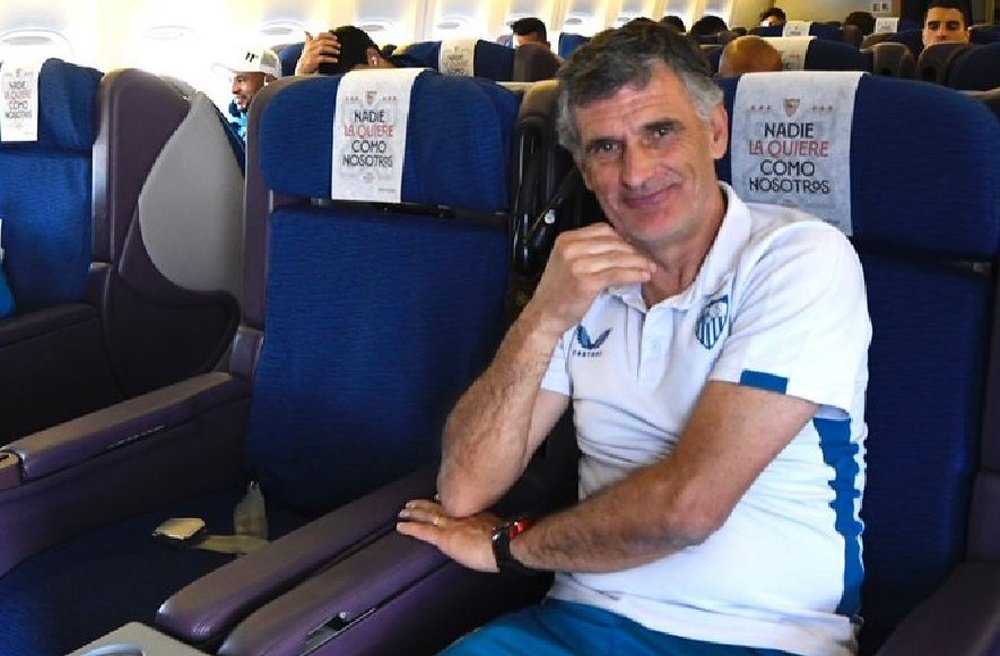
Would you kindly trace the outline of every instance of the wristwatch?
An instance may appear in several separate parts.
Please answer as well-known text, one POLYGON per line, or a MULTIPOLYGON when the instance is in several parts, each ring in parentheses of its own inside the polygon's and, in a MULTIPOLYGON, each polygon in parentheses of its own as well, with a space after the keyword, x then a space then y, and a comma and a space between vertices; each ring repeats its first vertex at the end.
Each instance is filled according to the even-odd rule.
POLYGON ((514 558, 510 550, 510 544, 513 539, 530 528, 535 523, 527 519, 522 518, 504 522, 493 527, 492 532, 492 548, 498 569, 502 574, 513 574, 524 576, 537 575, 539 571, 526 566, 514 558))

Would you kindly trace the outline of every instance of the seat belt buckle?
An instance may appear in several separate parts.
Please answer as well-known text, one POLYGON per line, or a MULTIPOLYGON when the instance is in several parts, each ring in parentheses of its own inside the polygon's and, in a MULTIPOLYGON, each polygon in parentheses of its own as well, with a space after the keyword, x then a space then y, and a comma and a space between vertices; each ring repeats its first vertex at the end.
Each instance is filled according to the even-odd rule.
POLYGON ((198 542, 206 533, 206 524, 203 519, 191 517, 179 517, 166 520, 153 530, 152 536, 157 539, 177 548, 187 548, 198 542))

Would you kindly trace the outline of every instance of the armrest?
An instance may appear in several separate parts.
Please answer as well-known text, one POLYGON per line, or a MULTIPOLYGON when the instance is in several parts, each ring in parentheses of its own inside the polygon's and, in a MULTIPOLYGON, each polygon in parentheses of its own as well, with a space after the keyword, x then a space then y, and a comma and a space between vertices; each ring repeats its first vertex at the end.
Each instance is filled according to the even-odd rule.
POLYGON ((22 480, 31 480, 50 475, 113 449, 119 448, 165 429, 188 421, 207 409, 248 394, 248 383, 227 373, 211 372, 117 404, 15 441, 0 449, 0 457, 14 455, 19 460, 22 480))
POLYGON ((915 608, 892 634, 886 643, 878 652, 878 656, 934 656, 942 654, 960 654, 964 656, 987 656, 1000 653, 1000 563, 994 562, 962 563, 935 593, 915 608))
POLYGON ((331 653, 381 655, 435 653, 459 636, 498 615, 540 599, 551 582, 550 576, 523 578, 473 572, 449 560, 432 547, 393 531, 251 614, 229 636, 219 651, 220 656, 297 656, 336 639, 331 653))
POLYGON ((254 609, 288 590, 329 563, 350 553, 377 536, 394 529, 398 513, 404 503, 410 499, 431 496, 436 488, 436 467, 429 466, 404 477, 391 484, 331 512, 264 547, 215 570, 179 591, 162 605, 157 614, 157 626, 190 644, 201 644, 222 638, 224 633, 254 609))
POLYGON ((42 309, 13 316, 0 321, 0 347, 24 340, 36 337, 42 334, 65 328, 97 317, 97 311, 93 306, 82 303, 72 303, 42 309))

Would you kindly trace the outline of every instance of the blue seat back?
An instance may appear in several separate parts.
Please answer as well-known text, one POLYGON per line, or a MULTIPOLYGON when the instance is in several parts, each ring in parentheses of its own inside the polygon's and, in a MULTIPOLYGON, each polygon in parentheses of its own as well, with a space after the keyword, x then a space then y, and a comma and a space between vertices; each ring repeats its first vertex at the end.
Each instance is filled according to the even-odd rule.
POLYGON ((592 37, 565 32, 560 34, 558 44, 558 55, 564 59, 568 59, 576 49, 589 41, 592 37))
POLYGON ((956 56, 951 63, 947 83, 952 88, 962 90, 971 90, 986 91, 1000 87, 1000 43, 972 47, 956 56))
MULTIPOLYGON (((978 466, 990 341, 994 331, 995 276, 957 262, 995 263, 1000 247, 1000 132, 996 119, 980 103, 944 88, 913 81, 863 75, 857 91, 850 150, 853 239, 864 267, 874 333, 870 353, 866 419, 869 429, 867 444, 868 479, 863 501, 865 582, 863 592, 863 651, 875 647, 913 606, 935 589, 965 555, 972 483, 978 466), (948 219, 942 220, 941 206, 948 206, 948 219), (949 134, 945 142, 934 135, 949 134)), ((731 113, 738 81, 722 80, 731 113)), ((731 178, 729 154, 717 165, 721 179, 731 178)))
POLYGON ((918 57, 923 50, 922 29, 910 29, 912 30, 899 31, 885 39, 891 42, 897 42, 902 43, 908 47, 915 57, 918 57))
POLYGON ((302 53, 304 46, 304 42, 299 42, 288 44, 281 47, 277 52, 281 66, 282 76, 285 77, 294 75, 297 63, 302 53))
POLYGON ((806 55, 804 66, 806 70, 853 71, 863 71, 870 70, 871 65, 867 57, 851 44, 841 41, 825 39, 821 37, 810 42, 806 55))
POLYGON ((982 45, 987 45, 1000 41, 1000 27, 993 25, 974 25, 969 28, 969 39, 971 43, 982 45))
POLYGON ((92 149, 96 136, 96 98, 101 72, 51 58, 42 65, 38 82, 38 138, 36 142, 0 143, 0 216, 3 220, 4 267, 19 313, 62 303, 80 301, 85 297, 87 274, 91 262, 92 180, 92 149))
MULTIPOLYGON (((435 458, 444 419, 458 395, 487 363, 501 335, 510 249, 506 219, 485 218, 508 208, 507 172, 517 101, 512 93, 484 80, 422 72, 412 89, 401 200, 428 208, 443 206, 472 211, 483 218, 443 218, 410 205, 389 213, 352 202, 320 207, 301 202, 280 207, 271 213, 263 348, 257 365, 247 442, 248 467, 272 500, 305 512, 321 512, 373 489, 435 458)), ((314 78, 291 84, 274 96, 262 115, 260 160, 267 188, 286 197, 329 198, 333 104, 341 77, 314 78)))

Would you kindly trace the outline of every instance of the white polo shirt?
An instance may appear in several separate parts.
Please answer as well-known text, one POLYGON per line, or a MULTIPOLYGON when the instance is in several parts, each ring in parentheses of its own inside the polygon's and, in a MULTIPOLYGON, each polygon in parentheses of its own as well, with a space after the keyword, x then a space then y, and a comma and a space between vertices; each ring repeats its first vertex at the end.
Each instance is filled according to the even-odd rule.
POLYGON ((728 197, 727 213, 695 282, 683 293, 646 308, 638 285, 610 290, 598 297, 579 325, 561 338, 541 387, 572 396, 580 449, 580 495, 583 499, 642 466, 661 460, 673 451, 707 380, 728 381, 792 395, 820 404, 820 411, 759 476, 722 526, 703 543, 644 566, 607 574, 559 574, 549 595, 605 608, 659 631, 694 639, 820 656, 853 654, 862 580, 860 503, 864 482, 864 396, 867 383, 867 353, 871 332, 861 267, 853 247, 839 231, 810 215, 783 207, 742 203, 727 185, 722 185, 728 197))

